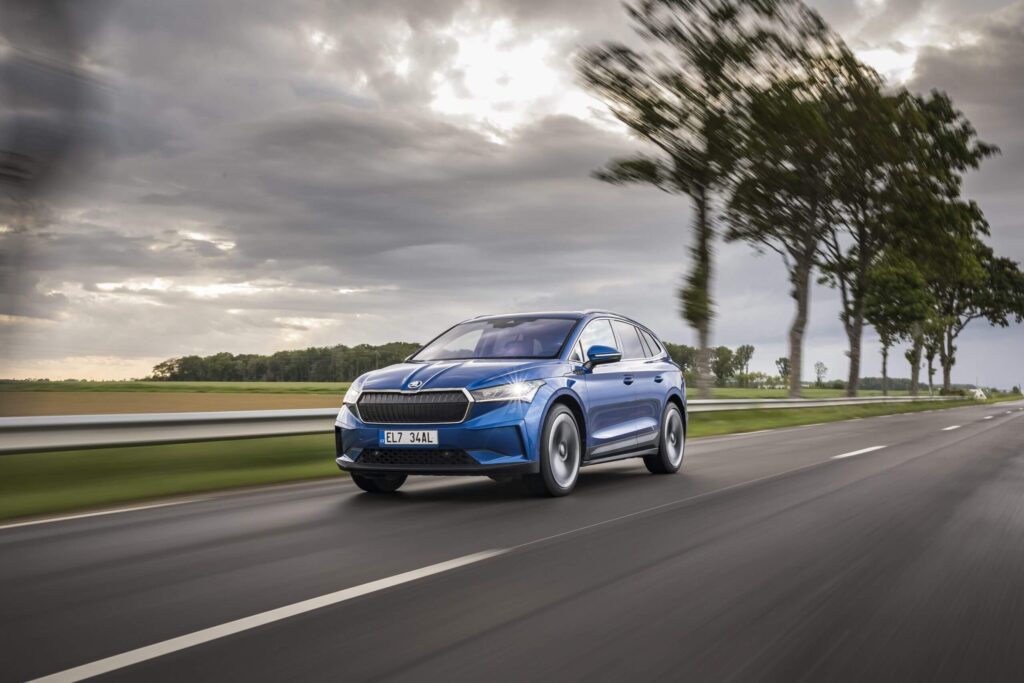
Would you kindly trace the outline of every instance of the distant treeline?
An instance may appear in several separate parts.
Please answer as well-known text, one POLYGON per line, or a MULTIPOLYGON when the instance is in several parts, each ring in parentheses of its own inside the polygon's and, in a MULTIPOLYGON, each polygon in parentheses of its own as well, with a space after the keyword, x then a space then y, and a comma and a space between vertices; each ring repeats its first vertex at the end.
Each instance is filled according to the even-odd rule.
POLYGON ((351 381, 367 371, 398 363, 419 348, 420 344, 404 342, 393 342, 381 345, 362 344, 355 346, 313 347, 301 350, 275 352, 271 355, 220 353, 203 357, 193 355, 170 359, 154 366, 152 379, 179 381, 282 381, 305 382, 351 381))
MULTIPOLYGON (((381 345, 360 344, 356 346, 312 347, 303 350, 281 351, 269 355, 220 353, 203 357, 195 355, 169 359, 154 367, 151 379, 175 381, 243 381, 336 382, 352 381, 365 372, 401 362, 420 347, 418 343, 392 342, 381 345)), ((785 376, 774 376, 747 370, 755 349, 750 344, 731 349, 723 346, 712 348, 711 365, 717 386, 781 386, 785 384, 785 376)), ((665 346, 673 360, 682 367, 690 383, 694 383, 698 348, 665 342, 665 346)), ((888 378, 889 390, 909 390, 909 378, 888 378)), ((867 377, 860 380, 863 389, 882 389, 882 378, 867 377)), ((834 380, 820 385, 837 389, 845 389, 845 381, 834 380)))
MULTIPOLYGON (((149 379, 175 381, 278 381, 305 382, 352 381, 365 372, 401 362, 420 347, 418 343, 392 342, 381 345, 360 344, 356 346, 312 347, 301 350, 275 352, 271 355, 219 353, 203 357, 195 355, 169 359, 155 366, 149 379)), ((753 346, 738 347, 737 353, 723 346, 715 350, 715 372, 723 386, 738 374, 742 385, 743 375, 753 353, 753 346)), ((665 343, 666 347, 672 357, 689 375, 695 368, 696 349, 690 346, 665 343)))

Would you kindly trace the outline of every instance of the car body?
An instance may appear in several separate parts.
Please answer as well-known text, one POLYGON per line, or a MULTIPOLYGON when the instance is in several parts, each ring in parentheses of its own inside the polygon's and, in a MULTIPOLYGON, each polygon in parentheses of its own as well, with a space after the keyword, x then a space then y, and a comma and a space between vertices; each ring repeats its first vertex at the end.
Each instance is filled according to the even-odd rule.
POLYGON ((336 421, 336 461, 340 469, 350 472, 364 490, 395 490, 408 474, 485 475, 498 479, 526 475, 549 494, 563 495, 575 485, 551 469, 569 457, 563 451, 577 449, 575 467, 631 457, 657 458, 660 448, 672 440, 681 464, 686 428, 686 390, 682 372, 653 332, 629 318, 606 311, 574 311, 482 316, 457 324, 413 354, 405 362, 361 375, 350 387, 336 421), (674 436, 666 436, 665 419, 673 421, 674 436))

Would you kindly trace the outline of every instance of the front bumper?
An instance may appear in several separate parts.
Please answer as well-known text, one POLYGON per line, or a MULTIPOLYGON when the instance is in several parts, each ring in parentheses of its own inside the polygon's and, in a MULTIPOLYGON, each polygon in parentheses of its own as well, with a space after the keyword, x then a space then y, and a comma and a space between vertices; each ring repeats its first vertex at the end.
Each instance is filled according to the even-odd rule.
POLYGON ((537 462, 525 462, 513 464, 497 465, 455 466, 401 465, 361 465, 357 462, 346 462, 340 457, 335 459, 341 471, 369 474, 386 474, 391 473, 421 475, 450 476, 471 476, 475 475, 492 476, 517 476, 529 474, 535 474, 539 472, 539 466, 537 462))
MULTIPOLYGON (((519 475, 539 472, 536 438, 543 411, 543 401, 533 403, 513 402, 478 403, 473 406, 467 419, 458 424, 364 424, 347 406, 341 410, 335 424, 336 446, 336 464, 344 471, 367 473, 394 473, 448 475, 519 475), (365 451, 381 451, 380 432, 387 429, 404 430, 429 430, 438 432, 437 451, 460 451, 467 455, 457 464, 452 464, 442 457, 438 463, 425 462, 391 464, 360 462, 365 451)), ((391 447, 385 450, 403 451, 403 447, 391 447)))

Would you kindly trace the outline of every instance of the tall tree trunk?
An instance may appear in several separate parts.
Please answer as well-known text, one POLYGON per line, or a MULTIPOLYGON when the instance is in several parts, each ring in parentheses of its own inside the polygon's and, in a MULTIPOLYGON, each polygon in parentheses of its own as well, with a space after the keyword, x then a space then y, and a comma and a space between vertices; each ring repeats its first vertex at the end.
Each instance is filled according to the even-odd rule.
POLYGON ((686 283, 680 292, 683 317, 697 333, 699 349, 697 358, 698 384, 698 393, 701 398, 710 398, 712 381, 711 366, 711 323, 713 316, 710 292, 713 230, 710 224, 707 191, 703 187, 694 191, 693 198, 696 210, 695 242, 690 251, 692 260, 691 270, 686 279, 686 283))
POLYGON ((882 388, 883 396, 888 396, 888 387, 887 366, 889 351, 889 346, 884 344, 883 343, 882 350, 882 388))
POLYGON ((711 357, 712 351, 710 347, 710 332, 708 324, 705 323, 697 329, 698 335, 697 368, 698 374, 698 393, 700 398, 705 399, 711 398, 711 389, 713 382, 711 370, 711 357))
POLYGON ((849 302, 844 302, 846 306, 844 312, 846 316, 844 322, 849 342, 849 352, 850 363, 847 390, 847 396, 853 397, 857 396, 859 388, 863 329, 864 325, 865 295, 867 288, 868 270, 873 257, 873 250, 868 248, 869 232, 863 221, 863 216, 857 231, 857 241, 859 245, 856 268, 853 279, 849 284, 849 302))
POLYGON ((932 397, 934 388, 933 385, 933 380, 935 372, 934 365, 934 354, 929 354, 927 358, 928 388, 929 388, 929 397, 932 397))
POLYGON ((912 344, 911 348, 906 355, 907 359, 911 366, 911 374, 910 393, 912 397, 919 397, 919 379, 923 345, 923 341, 919 326, 913 334, 912 344))
POLYGON ((954 339, 951 329, 947 329, 944 333, 942 343, 939 350, 940 362, 943 372, 943 384, 942 389, 943 393, 948 394, 951 392, 951 372, 952 368, 955 363, 955 354, 956 348, 953 343, 954 339))
POLYGON ((802 391, 802 344, 808 316, 810 289, 810 278, 813 264, 808 258, 805 262, 796 264, 791 279, 793 286, 792 295, 796 303, 796 313, 789 331, 789 351, 790 363, 789 394, 790 398, 800 398, 802 391))
POLYGON ((849 347, 848 353, 850 361, 846 395, 850 397, 857 396, 859 388, 859 382, 863 325, 863 316, 857 316, 846 325, 849 347))

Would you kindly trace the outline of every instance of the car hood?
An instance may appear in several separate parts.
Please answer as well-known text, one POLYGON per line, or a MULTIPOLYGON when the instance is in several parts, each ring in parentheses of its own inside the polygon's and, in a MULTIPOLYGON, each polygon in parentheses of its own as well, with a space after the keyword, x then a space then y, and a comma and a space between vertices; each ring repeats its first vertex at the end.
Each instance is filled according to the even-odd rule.
POLYGON ((361 390, 393 390, 459 388, 473 389, 509 381, 545 378, 563 362, 557 360, 479 360, 454 360, 419 363, 403 363, 367 373, 362 378, 361 390), (408 385, 417 381, 421 383, 413 388, 408 385))

